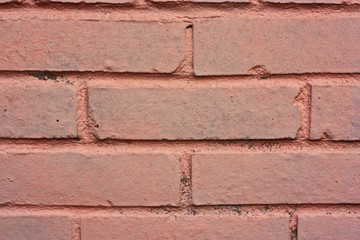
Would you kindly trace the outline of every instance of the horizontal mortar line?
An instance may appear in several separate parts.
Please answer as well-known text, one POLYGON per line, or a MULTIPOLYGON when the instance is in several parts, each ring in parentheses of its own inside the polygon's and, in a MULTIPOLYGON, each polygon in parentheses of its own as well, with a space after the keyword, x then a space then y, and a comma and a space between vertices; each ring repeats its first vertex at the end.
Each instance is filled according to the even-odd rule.
POLYGON ((209 139, 189 140, 183 139, 185 140, 145 140, 137 139, 139 140, 129 139, 109 139, 105 140, 97 140, 96 143, 103 144, 123 143, 128 144, 141 144, 145 143, 156 144, 169 144, 173 145, 194 144, 222 144, 220 145, 227 144, 235 144, 233 145, 242 144, 251 144, 249 143, 257 144, 262 146, 268 144, 297 144, 318 146, 318 145, 322 146, 323 144, 327 145, 349 144, 354 144, 356 145, 360 143, 360 140, 348 141, 343 141, 321 140, 308 140, 286 139, 226 139, 222 140, 216 139, 209 139))
POLYGON ((360 73, 315 73, 293 74, 280 74, 266 75, 266 77, 259 75, 233 75, 211 76, 197 76, 190 74, 176 74, 162 73, 164 74, 156 73, 137 73, 105 72, 97 71, 93 72, 85 71, 80 72, 72 71, 0 71, 0 81, 10 81, 13 77, 17 79, 23 77, 30 78, 28 77, 37 78, 42 81, 58 81, 67 80, 65 78, 70 78, 74 83, 85 80, 89 82, 97 81, 120 80, 129 80, 134 81, 138 80, 157 81, 166 80, 164 81, 175 80, 181 80, 198 82, 215 81, 224 81, 228 80, 232 81, 249 80, 259 79, 265 82, 269 80, 289 80, 301 82, 321 79, 325 79, 331 81, 340 81, 349 80, 360 84, 360 73))
POLYGON ((77 3, 55 2, 27 3, 5 3, 1 4, 0 9, 10 9, 15 7, 19 7, 31 9, 37 8, 40 9, 51 9, 55 7, 62 10, 75 9, 79 10, 79 6, 83 10, 98 10, 99 8, 115 10, 135 10, 138 8, 139 11, 150 10, 148 11, 159 10, 176 11, 176 7, 178 11, 185 10, 188 8, 198 8, 202 10, 212 10, 216 9, 223 10, 252 10, 256 11, 277 10, 285 11, 286 10, 294 11, 309 10, 321 10, 325 11, 334 10, 342 11, 346 10, 355 12, 360 9, 359 4, 347 4, 343 3, 339 4, 323 3, 303 4, 299 3, 277 3, 263 2, 261 1, 257 4, 249 2, 229 3, 193 2, 153 2, 149 1, 145 4, 141 5, 134 3, 77 3))
POLYGON ((35 144, 39 144, 40 147, 41 145, 42 144, 56 144, 62 146, 60 145, 74 144, 78 144, 82 141, 80 139, 76 138, 0 138, 0 145, 3 144, 27 144, 31 145, 35 144))
POLYGON ((208 148, 215 147, 224 150, 249 150, 260 151, 265 149, 272 150, 285 150, 290 147, 294 150, 298 149, 319 150, 352 150, 358 150, 360 146, 360 140, 352 141, 341 141, 319 140, 314 141, 306 140, 279 140, 275 139, 263 140, 119 140, 95 140, 95 142, 89 142, 80 140, 62 139, 0 139, 0 147, 9 145, 20 146, 35 146, 39 148, 43 147, 66 148, 72 147, 75 149, 82 146, 87 147, 112 147, 157 148, 174 148, 178 147, 186 150, 197 149, 202 149, 206 151, 208 148))
POLYGON ((54 82, 57 78, 66 77, 114 77, 112 76, 119 77, 132 77, 137 76, 135 77, 154 78, 152 77, 161 78, 172 77, 179 78, 184 77, 180 75, 172 73, 143 73, 121 72, 95 71, 76 71, 42 70, 25 70, 21 71, 17 70, 12 71, 10 70, 0 70, 0 77, 5 76, 5 77, 12 76, 20 77, 23 76, 28 76, 36 78, 40 78, 42 81, 46 77, 48 81, 54 80, 54 82))
POLYGON ((330 208, 359 208, 360 206, 360 202, 358 203, 271 203, 267 204, 263 203, 259 204, 216 204, 192 205, 191 207, 195 208, 204 209, 208 209, 215 208, 213 209, 229 208, 234 207, 263 208, 280 208, 278 209, 285 208, 303 209, 316 208, 323 208, 321 209, 330 208))
POLYGON ((167 207, 161 206, 157 207, 137 206, 126 207, 116 206, 81 206, 59 205, 40 205, 0 204, 0 216, 6 211, 7 213, 16 212, 40 213, 43 212, 48 213, 52 211, 55 212, 63 212, 79 214, 110 213, 128 214, 137 213, 143 213, 156 214, 154 215, 173 213, 181 215, 191 215, 205 213, 239 212, 240 211, 244 213, 248 212, 256 214, 261 213, 273 214, 280 213, 282 214, 292 212, 304 212, 302 211, 317 213, 320 211, 334 213, 341 213, 360 214, 360 204, 348 204, 341 203, 337 204, 258 204, 236 205, 225 205, 199 206, 189 205, 185 207, 167 207))

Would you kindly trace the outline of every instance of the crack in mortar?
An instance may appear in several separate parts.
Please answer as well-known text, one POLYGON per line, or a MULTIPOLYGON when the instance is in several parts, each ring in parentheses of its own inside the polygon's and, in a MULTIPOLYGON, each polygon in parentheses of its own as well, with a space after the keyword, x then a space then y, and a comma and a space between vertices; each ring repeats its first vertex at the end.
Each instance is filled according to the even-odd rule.
POLYGON ((191 174, 192 176, 191 169, 191 154, 187 153, 185 153, 180 157, 181 171, 181 181, 180 179, 181 185, 181 194, 180 205, 185 208, 191 205, 192 205, 192 183, 191 174))
POLYGON ((189 25, 186 26, 185 31, 185 53, 184 58, 176 69, 173 73, 174 74, 179 75, 183 77, 190 76, 194 76, 193 57, 193 25, 190 21, 189 25))
POLYGON ((295 211, 289 211, 290 218, 289 221, 290 240, 297 240, 298 238, 298 216, 295 211))
POLYGON ((75 151, 87 151, 91 150, 98 151, 137 152, 156 152, 178 154, 185 152, 200 153, 212 152, 225 153, 266 152, 297 152, 301 151, 314 152, 359 152, 360 146, 360 141, 336 141, 322 140, 310 141, 306 140, 302 141, 298 140, 230 140, 223 141, 215 140, 204 140, 174 141, 154 140, 150 141, 144 140, 110 140, 91 142, 85 142, 77 140, 61 139, 56 140, 42 139, 0 139, 0 151, 5 152, 37 152, 46 151, 51 148, 52 152, 75 151))
POLYGON ((95 142, 94 131, 90 121, 88 106, 88 89, 86 85, 86 82, 82 82, 80 85, 80 90, 79 88, 77 96, 78 100, 78 108, 77 112, 78 118, 78 123, 77 127, 78 131, 78 135, 81 141, 85 143, 95 142))
POLYGON ((72 218, 71 225, 71 240, 81 240, 81 219, 79 218, 74 218, 73 220, 72 218))
POLYGON ((305 140, 310 138, 311 113, 311 86, 308 82, 304 87, 301 88, 299 93, 295 98, 295 100, 294 105, 298 106, 300 108, 301 112, 301 126, 298 130, 296 135, 296 139, 301 140, 305 140))
POLYGON ((241 217, 255 217, 264 216, 271 217, 278 216, 289 217, 289 231, 291 235, 296 235, 297 217, 301 215, 334 216, 349 216, 360 217, 360 204, 300 204, 296 205, 292 204, 277 204, 255 205, 238 205, 206 206, 197 206, 191 205, 185 208, 179 207, 133 207, 79 206, 58 206, 28 205, 4 204, 0 206, 3 216, 26 215, 38 215, 70 216, 74 218, 72 227, 75 236, 79 236, 79 230, 81 226, 80 221, 77 219, 84 216, 105 216, 109 217, 124 216, 145 216, 168 215, 178 216, 191 215, 226 216, 235 215, 241 217))
POLYGON ((57 18, 72 19, 124 20, 135 21, 144 21, 144 15, 147 21, 155 20, 156 21, 185 21, 191 19, 232 18, 243 16, 260 16, 273 15, 279 17, 289 17, 309 15, 330 16, 344 15, 351 16, 349 15, 359 16, 360 4, 323 4, 271 3, 267 3, 256 0, 251 0, 251 3, 204 3, 183 1, 181 2, 169 2, 157 3, 149 1, 138 0, 131 4, 101 3, 73 3, 41 1, 36 1, 30 0, 23 3, 7 3, 1 4, 0 9, 5 10, 1 17, 3 19, 8 17, 18 19, 18 15, 25 19, 57 18))

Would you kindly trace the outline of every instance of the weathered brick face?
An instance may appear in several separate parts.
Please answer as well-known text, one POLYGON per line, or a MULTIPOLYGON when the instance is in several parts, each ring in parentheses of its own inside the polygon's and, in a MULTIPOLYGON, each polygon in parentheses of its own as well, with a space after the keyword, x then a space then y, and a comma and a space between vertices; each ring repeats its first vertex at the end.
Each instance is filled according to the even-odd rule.
POLYGON ((0 0, 0 240, 134 240, 221 239, 238 240, 360 240, 360 0, 343 1, 337 0, 183 0, 0 0))

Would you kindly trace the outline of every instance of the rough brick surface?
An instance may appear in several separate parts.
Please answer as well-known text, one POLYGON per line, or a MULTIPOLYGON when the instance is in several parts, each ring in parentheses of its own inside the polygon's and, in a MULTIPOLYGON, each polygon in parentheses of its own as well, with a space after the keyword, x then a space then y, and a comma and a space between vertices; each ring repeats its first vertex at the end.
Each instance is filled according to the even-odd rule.
POLYGON ((360 237, 360 217, 358 216, 320 216, 299 216, 298 239, 301 240, 312 240, 316 239, 327 240, 337 240, 341 239, 352 240, 358 240, 360 237))
POLYGON ((130 217, 108 218, 88 218, 82 219, 82 230, 81 235, 83 240, 114 239, 130 240, 137 239, 146 239, 150 240, 161 239, 190 239, 188 240, 207 239, 212 240, 219 239, 238 240, 236 239, 249 240, 259 239, 278 240, 288 240, 288 218, 245 218, 230 216, 218 217, 220 216, 200 216, 190 217, 180 216, 176 217, 166 216, 156 216, 154 217, 130 217))
POLYGON ((359 174, 360 168, 360 153, 320 153, 254 153, 232 154, 208 154, 196 155, 192 157, 192 169, 193 197, 194 203, 198 205, 217 204, 269 204, 288 203, 292 204, 299 203, 360 203, 360 178, 359 174))
POLYGON ((71 226, 69 218, 65 217, 43 216, 0 216, 0 239, 7 240, 36 240, 34 239, 43 240, 71 240, 71 226))
POLYGON ((360 240, 360 11, 360 0, 0 0, 0 240, 256 240, 360 240))
MULTIPOLYGON (((226 2, 233 3, 250 3, 250 0, 184 0, 184 2, 191 2, 208 3, 228 3, 226 2)), ((178 0, 152 0, 152 2, 178 2, 178 0)))
POLYGON ((101 154, 59 153, 24 153, 4 154, 0 155, 0 203, 10 202, 20 204, 69 205, 84 205, 144 206, 177 205, 180 198, 180 189, 179 164, 178 157, 161 154, 112 154, 102 151, 101 154))
POLYGON ((96 123, 98 137, 102 139, 108 138, 131 139, 220 139, 261 139, 294 138, 301 122, 300 110, 293 104, 295 98, 299 91, 298 87, 250 88, 231 87, 227 88, 213 88, 204 87, 191 89, 177 88, 89 88, 89 101, 92 117, 96 123))
POLYGON ((154 72, 169 73, 174 71, 183 59, 185 43, 184 36, 185 25, 181 23, 171 23, 163 24, 155 22, 90 21, 72 20, 8 20, 0 22, 0 46, 2 53, 0 60, 0 70, 15 70, 19 71, 28 70, 73 71, 99 71, 122 72, 154 72))
POLYGON ((360 72, 360 44, 360 18, 335 18, 248 18, 199 20, 194 23, 194 66, 196 75, 226 75, 249 74, 260 72, 269 72, 277 74, 326 72, 335 73, 360 72))
POLYGON ((71 3, 101 3, 118 4, 130 4, 136 2, 133 0, 41 0, 41 2, 54 2, 71 3))
POLYGON ((73 138, 77 136, 76 95, 76 87, 62 83, 53 83, 37 80, 25 82, 12 82, 4 81, 0 82, 0 120, 1 124, 0 133, 0 137, 5 138, 73 138))
POLYGON ((311 130, 310 139, 320 139, 324 136, 333 140, 360 140, 360 86, 312 86, 312 103, 311 126, 311 130))
POLYGON ((360 3, 360 1, 358 0, 262 0, 263 2, 280 3, 290 3, 309 4, 345 4, 343 3, 350 4, 355 4, 360 3))

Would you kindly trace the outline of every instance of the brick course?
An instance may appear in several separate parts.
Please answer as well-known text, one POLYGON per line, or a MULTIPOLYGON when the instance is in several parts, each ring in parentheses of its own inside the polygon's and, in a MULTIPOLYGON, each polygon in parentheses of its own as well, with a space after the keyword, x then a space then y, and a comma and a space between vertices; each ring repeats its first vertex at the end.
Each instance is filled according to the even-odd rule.
POLYGON ((157 217, 132 217, 110 218, 90 218, 82 219, 82 238, 86 240, 105 239, 122 239, 126 240, 135 239, 201 239, 226 239, 233 240, 241 238, 245 240, 255 239, 286 240, 288 236, 288 219, 284 218, 243 218, 231 216, 226 217, 212 216, 197 216, 173 217, 169 216, 163 217, 159 216, 157 217))
POLYGON ((0 172, 3 177, 0 182, 0 203, 30 204, 59 205, 102 206, 149 206, 178 205, 180 200, 180 169, 178 157, 161 154, 130 154, 124 153, 112 154, 104 152, 100 154, 86 154, 74 152, 70 153, 28 153, 13 153, 0 155, 0 172))

